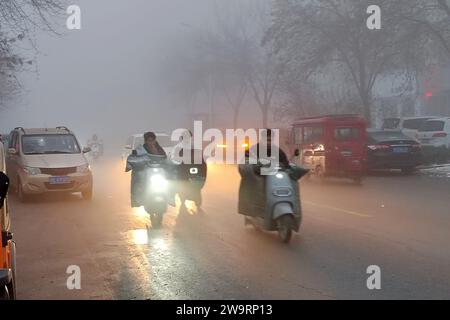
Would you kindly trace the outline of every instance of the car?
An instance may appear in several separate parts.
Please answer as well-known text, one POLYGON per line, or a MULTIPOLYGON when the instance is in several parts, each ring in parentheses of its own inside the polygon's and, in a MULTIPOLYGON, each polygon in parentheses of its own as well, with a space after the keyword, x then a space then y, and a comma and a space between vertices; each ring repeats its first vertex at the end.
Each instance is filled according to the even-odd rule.
POLYGON ((20 201, 26 201, 30 195, 35 195, 47 193, 71 193, 80 192, 85 200, 91 200, 93 192, 93 176, 88 162, 84 154, 90 151, 88 147, 82 150, 75 134, 66 127, 25 129, 19 126, 11 132, 6 161, 8 175, 11 181, 11 186, 20 201))
MULTIPOLYGON (((126 161, 128 157, 132 152, 134 150, 139 146, 144 144, 144 134, 133 134, 128 138, 124 147, 122 151, 122 156, 121 154, 122 161, 126 161)), ((171 137, 167 133, 159 132, 155 132, 156 138, 161 147, 162 147, 168 156, 168 158, 171 154, 173 147, 175 143, 171 141, 171 137)))
POLYGON ((448 160, 450 153, 450 117, 445 117, 443 118, 439 118, 428 120, 422 124, 417 134, 417 137, 420 142, 428 155, 432 157, 437 157, 439 161, 444 161, 448 160))
POLYGON ((432 116, 424 116, 422 117, 412 117, 394 118, 390 118, 384 119, 382 127, 383 130, 402 131, 404 134, 413 139, 416 139, 416 136, 419 129, 424 122, 431 119, 436 118, 432 116))
POLYGON ((406 174, 412 174, 422 162, 421 145, 416 140, 411 138, 400 131, 368 130, 367 133, 367 166, 369 171, 383 169, 399 169, 406 174))
POLYGON ((16 249, 11 230, 10 207, 9 209, 7 194, 9 186, 9 179, 5 173, 5 165, 4 148, 3 143, 0 142, 0 230, 1 234, 0 241, 0 300, 12 300, 16 299, 16 249))

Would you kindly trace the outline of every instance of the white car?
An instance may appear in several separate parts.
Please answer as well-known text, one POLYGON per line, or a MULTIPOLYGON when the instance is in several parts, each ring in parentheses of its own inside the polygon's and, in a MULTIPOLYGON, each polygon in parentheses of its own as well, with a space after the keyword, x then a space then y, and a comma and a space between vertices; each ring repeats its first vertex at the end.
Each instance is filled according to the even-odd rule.
MULTIPOLYGON (((125 161, 132 152, 132 150, 136 149, 139 145, 144 145, 144 134, 134 134, 128 138, 126 144, 123 149, 122 154, 122 160, 125 161)), ((155 134, 158 142, 163 149, 166 153, 168 157, 170 157, 173 147, 175 143, 171 141, 171 136, 165 133, 157 132, 155 134)))
POLYGON ((384 119, 382 127, 383 130, 393 130, 397 131, 400 130, 404 134, 413 139, 417 139, 417 134, 419 129, 425 121, 436 118, 437 117, 428 116, 424 117, 414 117, 394 118, 390 118, 384 119))
POLYGON ((428 120, 424 122, 418 132, 417 137, 420 142, 421 142, 422 146, 426 146, 438 148, 443 148, 450 149, 450 117, 446 118, 440 118, 428 120))

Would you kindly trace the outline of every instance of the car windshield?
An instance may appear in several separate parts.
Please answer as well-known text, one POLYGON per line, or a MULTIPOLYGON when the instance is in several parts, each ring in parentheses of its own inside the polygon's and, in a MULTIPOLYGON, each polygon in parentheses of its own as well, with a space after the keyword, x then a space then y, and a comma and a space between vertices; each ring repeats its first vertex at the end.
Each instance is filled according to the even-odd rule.
POLYGON ((405 140, 411 140, 411 138, 407 137, 407 136, 400 132, 394 132, 384 131, 380 132, 368 132, 369 140, 380 141, 386 141, 405 140))
POLYGON ((424 122, 425 122, 430 118, 422 118, 418 119, 414 119, 404 120, 403 124, 403 128, 408 129, 418 130, 424 122))
POLYGON ((55 134, 53 135, 26 135, 22 137, 22 145, 23 153, 28 155, 33 154, 76 154, 81 152, 78 143, 73 135, 67 134, 61 135, 55 134))
POLYGON ((385 119, 383 122, 382 128, 385 129, 394 129, 398 128, 400 121, 400 119, 396 118, 392 118, 388 119, 385 119))
POLYGON ((444 129, 445 123, 444 121, 434 120, 431 120, 424 122, 420 128, 420 131, 423 132, 441 131, 444 129))

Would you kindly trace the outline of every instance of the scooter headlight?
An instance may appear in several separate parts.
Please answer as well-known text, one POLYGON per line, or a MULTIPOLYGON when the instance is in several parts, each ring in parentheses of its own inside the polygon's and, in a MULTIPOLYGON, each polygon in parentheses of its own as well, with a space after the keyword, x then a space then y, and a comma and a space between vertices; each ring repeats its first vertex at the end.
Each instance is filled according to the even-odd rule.
POLYGON ((156 174, 151 176, 150 181, 152 190, 163 191, 167 190, 168 182, 164 176, 159 174, 156 174))

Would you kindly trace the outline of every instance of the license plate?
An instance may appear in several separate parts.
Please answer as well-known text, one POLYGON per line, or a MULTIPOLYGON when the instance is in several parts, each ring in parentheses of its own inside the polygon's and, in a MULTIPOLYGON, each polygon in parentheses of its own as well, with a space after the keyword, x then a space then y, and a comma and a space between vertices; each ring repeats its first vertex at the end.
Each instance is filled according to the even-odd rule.
POLYGON ((409 151, 408 147, 394 147, 393 150, 394 153, 407 153, 409 151))
POLYGON ((71 182, 70 177, 62 176, 64 177, 50 177, 49 180, 49 184, 56 185, 63 184, 67 184, 71 182))

